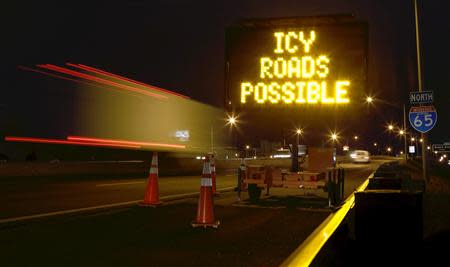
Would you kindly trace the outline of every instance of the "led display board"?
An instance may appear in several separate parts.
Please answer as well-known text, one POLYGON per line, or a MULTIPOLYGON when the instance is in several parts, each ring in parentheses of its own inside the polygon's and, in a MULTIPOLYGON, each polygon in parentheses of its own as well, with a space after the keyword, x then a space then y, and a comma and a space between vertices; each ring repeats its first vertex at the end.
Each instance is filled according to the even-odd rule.
POLYGON ((366 85, 367 59, 367 24, 346 18, 342 19, 331 17, 311 18, 302 18, 247 21, 239 23, 228 28, 226 32, 226 104, 234 108, 239 109, 289 107, 301 109, 307 107, 339 106, 344 107, 351 106, 353 102, 360 102, 364 94, 366 85))

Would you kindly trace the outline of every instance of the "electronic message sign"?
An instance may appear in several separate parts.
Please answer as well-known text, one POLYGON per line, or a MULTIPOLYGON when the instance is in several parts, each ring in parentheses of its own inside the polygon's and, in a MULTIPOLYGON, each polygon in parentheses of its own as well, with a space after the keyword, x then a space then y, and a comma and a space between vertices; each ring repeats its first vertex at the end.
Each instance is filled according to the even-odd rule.
POLYGON ((344 107, 349 106, 354 102, 361 102, 366 86, 366 76, 367 62, 366 58, 367 40, 367 24, 350 20, 340 21, 332 20, 302 19, 277 20, 258 21, 254 23, 244 23, 228 27, 226 34, 226 60, 227 64, 226 73, 226 104, 239 109, 290 107, 301 109, 307 107, 340 106, 344 107))

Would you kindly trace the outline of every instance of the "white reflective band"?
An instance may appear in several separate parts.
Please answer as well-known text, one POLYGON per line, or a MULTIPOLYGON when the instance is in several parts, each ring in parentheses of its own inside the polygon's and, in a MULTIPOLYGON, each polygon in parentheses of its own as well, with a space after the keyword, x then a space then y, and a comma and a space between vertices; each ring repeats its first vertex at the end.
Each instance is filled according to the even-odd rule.
POLYGON ((203 174, 211 174, 211 172, 210 165, 206 163, 207 164, 204 164, 203 170, 203 174))
POLYGON ((158 168, 157 167, 155 168, 156 167, 151 167, 150 169, 150 173, 153 174, 158 174, 158 168))
POLYGON ((212 187, 212 179, 210 178, 201 178, 201 186, 205 186, 212 187))

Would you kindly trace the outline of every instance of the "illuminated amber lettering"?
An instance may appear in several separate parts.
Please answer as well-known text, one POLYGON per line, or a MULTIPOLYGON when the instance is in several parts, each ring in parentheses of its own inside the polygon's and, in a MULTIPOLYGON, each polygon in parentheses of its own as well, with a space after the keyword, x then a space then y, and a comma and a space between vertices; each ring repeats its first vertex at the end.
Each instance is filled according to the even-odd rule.
POLYGON ((273 51, 278 54, 285 52, 284 51, 282 48, 282 42, 284 35, 284 33, 282 32, 275 32, 274 35, 276 38, 276 49, 273 51))
POLYGON ((324 103, 333 103, 335 102, 334 98, 328 98, 327 95, 327 83, 324 81, 322 81, 321 84, 321 102, 324 103))
POLYGON ((287 62, 282 58, 277 58, 274 63, 274 75, 279 78, 283 78, 286 76, 287 70, 287 62))
POLYGON ((296 32, 288 32, 286 36, 285 37, 285 49, 290 53, 294 53, 298 50, 298 46, 296 45, 295 45, 291 47, 290 42, 292 36, 293 39, 297 39, 298 38, 297 34, 294 33, 296 32))
POLYGON ((302 77, 305 78, 312 78, 315 72, 315 62, 313 58, 309 56, 304 56, 306 57, 302 57, 302 77))
POLYGON ((328 57, 324 56, 326 55, 320 55, 316 61, 316 65, 318 66, 319 70, 316 71, 317 75, 321 78, 326 78, 329 72, 329 69, 327 65, 328 65, 329 61, 328 57))
POLYGON ((264 103, 267 99, 267 86, 263 83, 258 83, 254 88, 254 98, 256 102, 260 104, 264 103))
POLYGON ((311 44, 314 42, 315 38, 315 32, 313 31, 310 32, 310 38, 307 40, 305 40, 303 31, 300 31, 299 36, 299 40, 303 43, 304 47, 304 52, 307 53, 309 52, 311 44))
POLYGON ((253 87, 251 83, 246 82, 241 84, 241 103, 246 103, 246 96, 250 95, 253 91, 253 87))
POLYGON ((296 83, 297 89, 297 98, 295 102, 298 103, 306 103, 306 101, 304 97, 304 90, 306 83, 304 82, 298 82, 296 83))
POLYGON ((279 102, 281 98, 281 96, 279 92, 280 88, 279 84, 275 82, 272 82, 268 87, 268 99, 270 102, 271 103, 275 104, 279 102))
POLYGON ((312 81, 307 83, 307 102, 310 103, 316 103, 319 101, 320 97, 320 86, 317 82, 313 81, 312 81))
POLYGON ((288 77, 290 78, 294 77, 299 78, 301 77, 301 71, 300 73, 301 65, 301 61, 296 57, 292 57, 288 62, 288 77))
POLYGON ((335 88, 336 92, 336 103, 348 103, 350 102, 349 98, 344 97, 347 95, 347 90, 344 88, 347 87, 351 84, 350 83, 349 81, 337 81, 336 84, 335 88))
POLYGON ((283 94, 282 99, 285 102, 283 103, 289 104, 295 101, 295 95, 293 91, 295 89, 295 85, 290 82, 287 82, 283 84, 282 89, 283 94))
POLYGON ((260 73, 260 77, 264 79, 265 78, 267 77, 272 78, 273 76, 269 71, 270 69, 273 65, 273 63, 271 59, 267 57, 262 57, 260 60, 260 66, 261 64, 260 73))

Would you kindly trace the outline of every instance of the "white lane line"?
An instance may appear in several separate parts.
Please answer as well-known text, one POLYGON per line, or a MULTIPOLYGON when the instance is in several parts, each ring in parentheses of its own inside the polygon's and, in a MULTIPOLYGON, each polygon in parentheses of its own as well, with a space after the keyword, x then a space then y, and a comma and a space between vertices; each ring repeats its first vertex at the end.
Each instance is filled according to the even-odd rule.
POLYGON ((139 181, 137 182, 126 182, 116 183, 100 184, 94 185, 97 187, 116 186, 119 185, 124 185, 137 184, 141 184, 146 182, 144 181, 139 181))
MULTIPOLYGON (((123 206, 134 205, 142 201, 142 199, 136 200, 124 202, 95 206, 83 208, 73 209, 61 211, 52 212, 26 216, 17 217, 13 218, 3 219, 0 220, 0 224, 5 223, 20 221, 33 219, 47 217, 51 216, 62 215, 81 212, 110 208, 123 206)), ((164 196, 160 197, 161 200, 172 200, 179 199, 185 197, 193 197, 199 195, 199 192, 194 192, 188 193, 179 194, 164 196)), ((219 192, 228 191, 236 187, 227 187, 225 188, 218 189, 219 192)))

